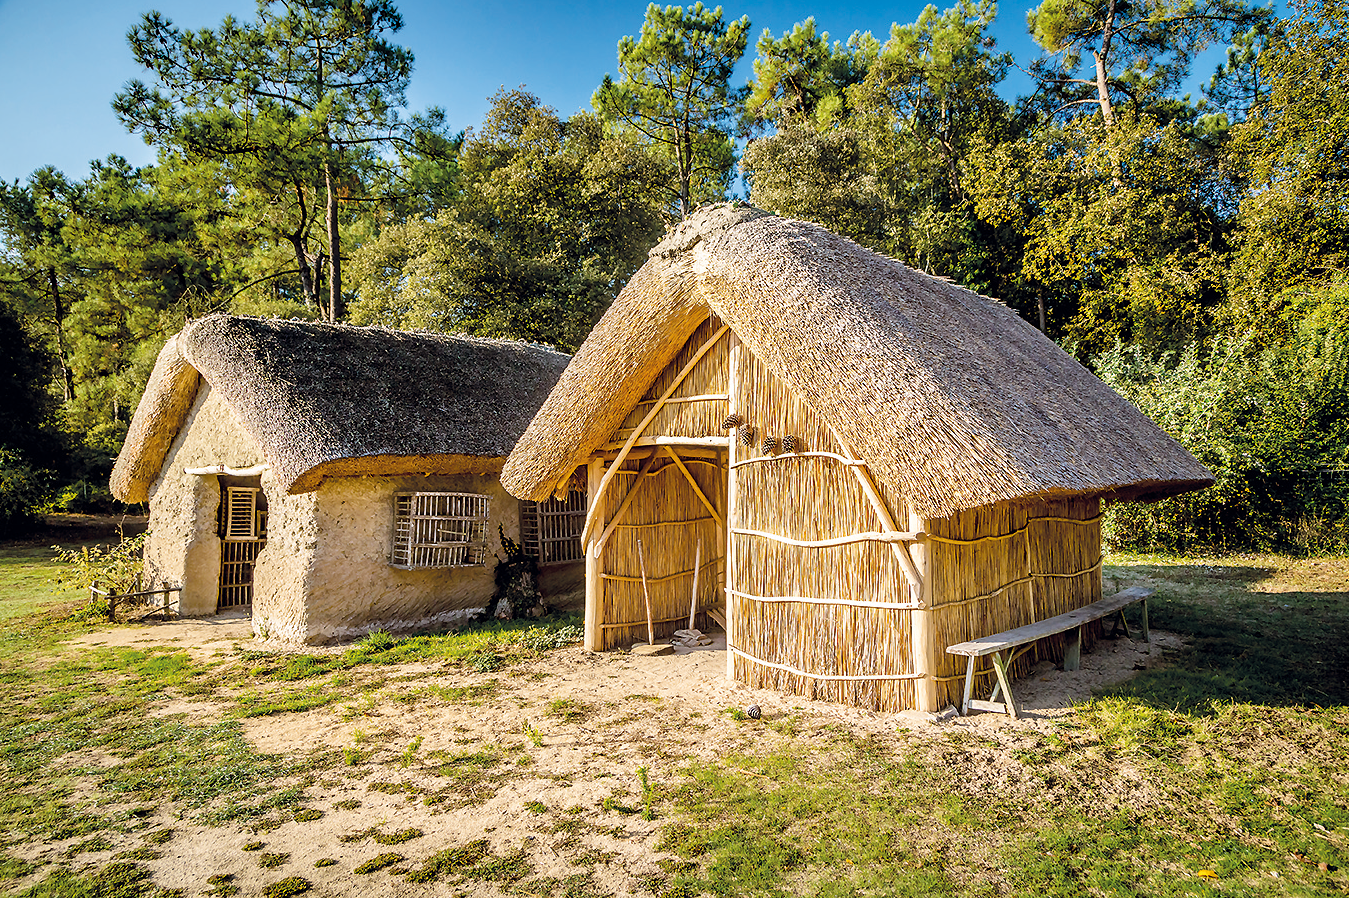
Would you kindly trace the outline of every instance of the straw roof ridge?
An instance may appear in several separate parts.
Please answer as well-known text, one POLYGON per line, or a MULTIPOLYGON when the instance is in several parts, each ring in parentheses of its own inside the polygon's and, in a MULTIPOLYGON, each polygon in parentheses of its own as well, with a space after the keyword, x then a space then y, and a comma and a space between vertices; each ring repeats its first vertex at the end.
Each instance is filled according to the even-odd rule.
POLYGON ((722 206, 699 211, 658 246, 588 337, 505 465, 502 484, 519 496, 541 499, 604 442, 709 312, 728 324, 746 347, 820 414, 881 478, 925 517, 944 517, 956 511, 1004 501, 1077 494, 1124 497, 1178 492, 1210 484, 1213 475, 1148 419, 1005 305, 877 254, 812 224, 779 218, 757 210, 722 206))
POLYGON ((159 409, 193 402, 181 385, 174 386, 169 368, 183 364, 217 390, 261 447, 281 487, 292 493, 313 490, 324 476, 411 472, 436 473, 489 468, 480 460, 505 458, 568 362, 569 356, 540 345, 475 337, 304 322, 215 315, 191 323, 174 341, 177 359, 161 357, 135 419, 141 423, 119 457, 112 481, 128 495, 142 495, 153 481, 184 418, 166 415, 159 409))

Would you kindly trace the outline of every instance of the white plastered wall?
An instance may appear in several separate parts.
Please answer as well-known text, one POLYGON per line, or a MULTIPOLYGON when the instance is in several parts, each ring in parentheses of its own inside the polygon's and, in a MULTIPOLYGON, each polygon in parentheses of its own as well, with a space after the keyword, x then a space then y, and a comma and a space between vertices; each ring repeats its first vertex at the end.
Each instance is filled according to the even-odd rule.
POLYGON ((356 638, 375 629, 410 632, 454 625, 487 608, 493 592, 494 552, 500 555, 499 524, 509 538, 519 540, 518 501, 504 491, 496 474, 326 478, 315 492, 278 500, 269 492, 269 541, 255 572, 253 618, 257 635, 314 645, 356 638), (453 491, 490 495, 489 555, 484 567, 404 570, 389 566, 393 533, 393 493, 400 491, 453 491))

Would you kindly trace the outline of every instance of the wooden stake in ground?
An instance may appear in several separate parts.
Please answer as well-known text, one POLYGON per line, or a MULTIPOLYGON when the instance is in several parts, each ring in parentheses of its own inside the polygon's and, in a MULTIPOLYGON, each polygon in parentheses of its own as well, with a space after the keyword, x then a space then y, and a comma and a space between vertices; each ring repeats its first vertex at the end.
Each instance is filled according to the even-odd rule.
POLYGON ((695 626, 695 619, 698 601, 698 589, 701 561, 701 537, 698 538, 696 546, 693 584, 689 617, 688 626, 688 630, 693 630, 695 626))
POLYGON ((637 544, 639 555, 639 564, 646 608, 648 629, 648 645, 655 645, 651 604, 650 603, 644 560, 642 542, 638 539, 637 544))

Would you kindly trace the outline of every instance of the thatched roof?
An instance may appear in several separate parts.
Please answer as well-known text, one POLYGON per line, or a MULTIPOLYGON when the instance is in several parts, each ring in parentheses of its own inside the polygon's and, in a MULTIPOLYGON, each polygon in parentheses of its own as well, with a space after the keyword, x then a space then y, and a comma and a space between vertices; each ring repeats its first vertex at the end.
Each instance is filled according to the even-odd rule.
POLYGON ((872 470, 926 518, 944 517, 958 510, 1006 501, 1075 493, 1149 499, 1210 485, 1212 474, 1142 414, 1030 325, 999 303, 871 252, 817 226, 749 209, 720 206, 700 211, 660 243, 586 340, 506 463, 501 481, 515 495, 540 500, 610 436, 710 310, 730 326, 747 348, 822 416, 867 461, 872 470))
POLYGON ((193 323, 166 345, 158 360, 111 478, 113 493, 126 502, 144 501, 196 396, 199 375, 219 392, 261 447, 280 485, 292 494, 314 490, 324 476, 485 471, 507 455, 567 363, 568 356, 540 346, 515 342, 345 326, 212 315, 193 323))

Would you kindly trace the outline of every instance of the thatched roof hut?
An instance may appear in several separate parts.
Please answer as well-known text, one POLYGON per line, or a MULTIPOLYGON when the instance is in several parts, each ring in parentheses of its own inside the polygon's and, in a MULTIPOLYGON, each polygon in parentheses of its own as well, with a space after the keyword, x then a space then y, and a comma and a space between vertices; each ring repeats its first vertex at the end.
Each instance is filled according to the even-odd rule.
POLYGON ((222 394, 248 432, 259 442, 282 488, 292 494, 312 491, 325 476, 483 471, 482 459, 505 459, 570 358, 543 346, 462 336, 216 315, 194 322, 167 343, 158 360, 112 475, 112 492, 126 502, 142 502, 194 400, 201 377, 222 394))
MULTIPOLYGON (((938 699, 944 648, 998 623, 1034 621, 1099 597, 1099 500, 1153 499, 1209 485, 1211 474, 1148 419, 1006 306, 882 256, 821 228, 743 207, 719 206, 698 213, 659 244, 583 345, 507 460, 502 484, 519 497, 542 498, 563 488, 579 465, 591 469, 591 647, 602 648, 638 634, 642 614, 629 606, 632 546, 613 534, 693 519, 700 507, 717 527, 689 522, 683 540, 662 529, 662 544, 691 556, 701 542, 702 609, 725 588, 733 668, 742 679, 879 707, 927 706, 938 699), (692 495, 677 497, 634 487, 689 454, 707 459, 692 495), (1070 556, 1032 559, 1047 546, 1070 546, 1070 556), (1015 541, 1021 561, 988 558, 1015 541)), ((655 564, 673 585, 663 616, 673 620, 695 574, 691 558, 655 564)))
POLYGON ((125 501, 149 501, 151 521, 145 556, 145 578, 154 586, 181 587, 181 613, 208 615, 224 608, 251 605, 255 632, 303 643, 355 637, 375 627, 408 631, 448 625, 484 610, 495 588, 489 563, 499 534, 521 540, 521 504, 502 489, 498 477, 503 461, 567 363, 568 356, 543 347, 513 342, 300 322, 214 316, 193 323, 169 341, 161 353, 112 474, 113 493, 125 501))

